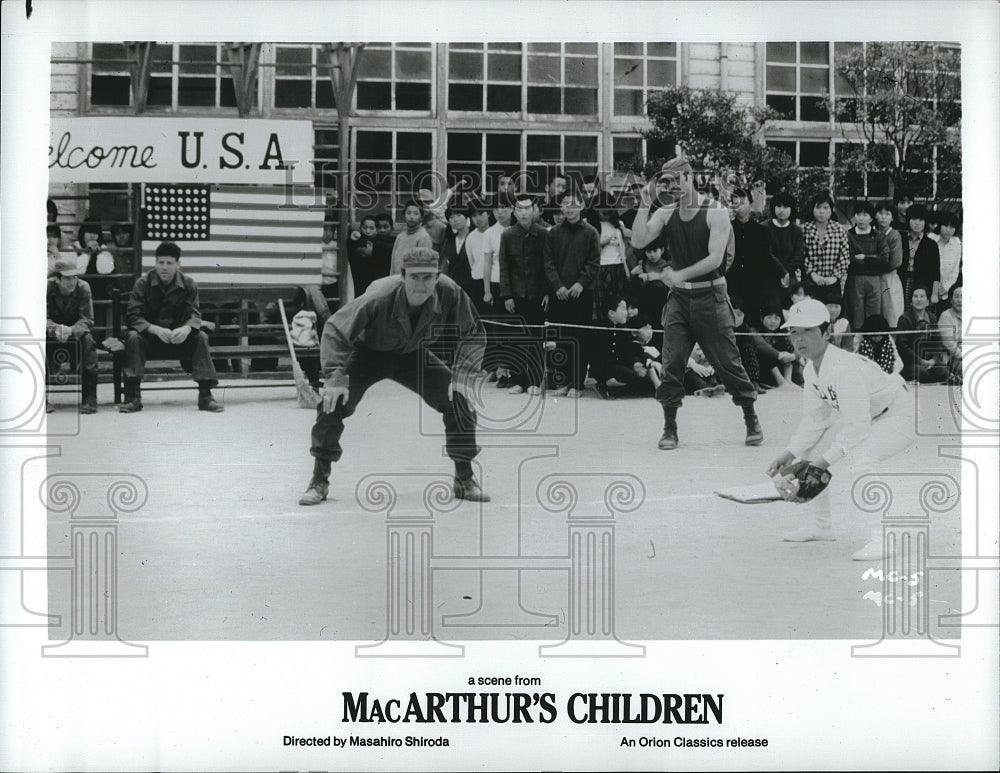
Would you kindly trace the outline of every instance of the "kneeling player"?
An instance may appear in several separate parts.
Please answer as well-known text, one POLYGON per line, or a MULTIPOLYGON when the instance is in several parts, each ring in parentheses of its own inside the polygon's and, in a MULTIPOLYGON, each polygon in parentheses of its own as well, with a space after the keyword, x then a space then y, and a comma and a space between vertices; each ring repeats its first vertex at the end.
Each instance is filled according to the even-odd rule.
MULTIPOLYGON (((806 358, 803 416, 784 453, 770 464, 767 470, 784 500, 803 503, 815 497, 815 521, 783 536, 786 541, 832 540, 829 493, 818 496, 830 478, 829 467, 847 457, 852 481, 864 474, 876 472, 881 463, 912 445, 914 440, 913 419, 914 404, 905 383, 898 375, 886 373, 872 361, 829 344, 829 311, 821 301, 806 299, 792 306, 785 325, 796 353, 806 358), (820 456, 814 451, 829 429, 834 433, 830 447, 820 456)), ((855 560, 878 560, 886 556, 880 526, 877 522, 872 525, 870 541, 851 557, 855 560)))

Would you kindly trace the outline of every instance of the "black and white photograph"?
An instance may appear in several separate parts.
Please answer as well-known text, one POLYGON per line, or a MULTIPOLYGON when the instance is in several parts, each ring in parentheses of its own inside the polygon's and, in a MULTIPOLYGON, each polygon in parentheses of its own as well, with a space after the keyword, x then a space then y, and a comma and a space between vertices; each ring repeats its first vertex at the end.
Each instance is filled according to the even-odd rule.
POLYGON ((0 310, 0 627, 4 737, 0 768, 20 770, 997 769, 1000 738, 998 468, 1000 369, 998 7, 984 2, 518 2, 505 7, 470 2, 115 2, 32 0, 4 5, 0 310))

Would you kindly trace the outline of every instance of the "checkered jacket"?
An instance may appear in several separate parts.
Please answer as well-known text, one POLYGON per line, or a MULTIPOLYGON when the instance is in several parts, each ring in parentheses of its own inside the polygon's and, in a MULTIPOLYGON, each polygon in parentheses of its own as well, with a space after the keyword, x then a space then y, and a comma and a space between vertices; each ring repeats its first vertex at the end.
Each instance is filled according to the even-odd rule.
POLYGON ((838 223, 831 220, 827 225, 823 241, 819 238, 815 222, 806 223, 802 228, 805 248, 804 267, 806 274, 816 273, 821 276, 835 276, 842 281, 846 279, 850 262, 850 249, 846 229, 838 223))

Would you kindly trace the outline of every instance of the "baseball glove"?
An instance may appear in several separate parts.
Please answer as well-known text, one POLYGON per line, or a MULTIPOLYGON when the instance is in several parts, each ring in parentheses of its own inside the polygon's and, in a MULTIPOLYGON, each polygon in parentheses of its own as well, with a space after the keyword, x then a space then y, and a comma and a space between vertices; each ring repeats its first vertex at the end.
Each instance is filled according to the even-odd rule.
POLYGON ((785 468, 781 475, 793 485, 794 493, 791 499, 797 502, 806 502, 812 500, 826 488, 832 478, 832 474, 828 470, 817 467, 804 459, 785 468))

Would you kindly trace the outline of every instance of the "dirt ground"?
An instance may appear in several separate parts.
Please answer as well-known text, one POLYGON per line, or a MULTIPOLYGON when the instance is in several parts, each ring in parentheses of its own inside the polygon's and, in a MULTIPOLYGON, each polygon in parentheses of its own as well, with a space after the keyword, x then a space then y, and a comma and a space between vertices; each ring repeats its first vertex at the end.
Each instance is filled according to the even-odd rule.
MULTIPOLYGON (((766 480, 762 471, 783 449, 799 415, 799 390, 769 392, 757 402, 766 440, 761 448, 744 447, 741 413, 726 397, 687 399, 679 415, 681 447, 673 452, 657 451, 662 415, 653 399, 600 400, 592 389, 579 400, 514 396, 488 386, 479 393, 481 483, 493 500, 483 505, 435 500, 433 484, 451 482, 440 419, 403 388, 385 381, 371 390, 346 426, 344 459, 334 467, 329 500, 312 509, 296 505, 311 471, 308 442, 313 412, 296 407, 293 388, 231 388, 253 382, 225 382, 215 393, 227 410, 222 414, 198 413, 193 389, 145 391, 143 412, 122 416, 111 404, 110 386, 101 385, 99 414, 77 418, 74 393, 55 394, 49 432, 81 422, 79 434, 58 439, 62 453, 47 462, 51 474, 131 473, 144 479, 149 497, 138 511, 121 515, 118 530, 118 627, 120 638, 134 642, 161 640, 383 640, 387 631, 387 498, 393 518, 432 518, 433 556, 529 556, 536 562, 525 569, 435 568, 431 587, 433 635, 441 641, 487 639, 564 639, 567 635, 568 498, 573 518, 609 518, 606 497, 616 509, 610 574, 616 636, 629 640, 829 639, 878 640, 882 628, 881 583, 864 574, 871 565, 849 559, 867 538, 867 528, 846 505, 849 480, 835 474, 832 490, 836 542, 784 543, 779 536, 809 517, 808 507, 783 503, 743 505, 714 496, 715 489, 766 480)), ((916 504, 923 473, 961 478, 959 461, 939 456, 939 446, 956 444, 950 392, 944 387, 921 387, 916 394, 918 443, 891 463, 895 501, 916 504)), ((962 609, 958 571, 933 571, 929 580, 931 632, 935 638, 954 638, 958 629, 938 626, 937 615, 962 609)), ((960 507, 932 514, 929 540, 935 555, 960 554, 960 507)), ((70 530, 66 515, 49 513, 48 554, 68 555, 70 530)), ((50 611, 69 612, 70 571, 49 571, 50 611)), ((50 639, 68 638, 68 617, 51 629, 50 639)))

